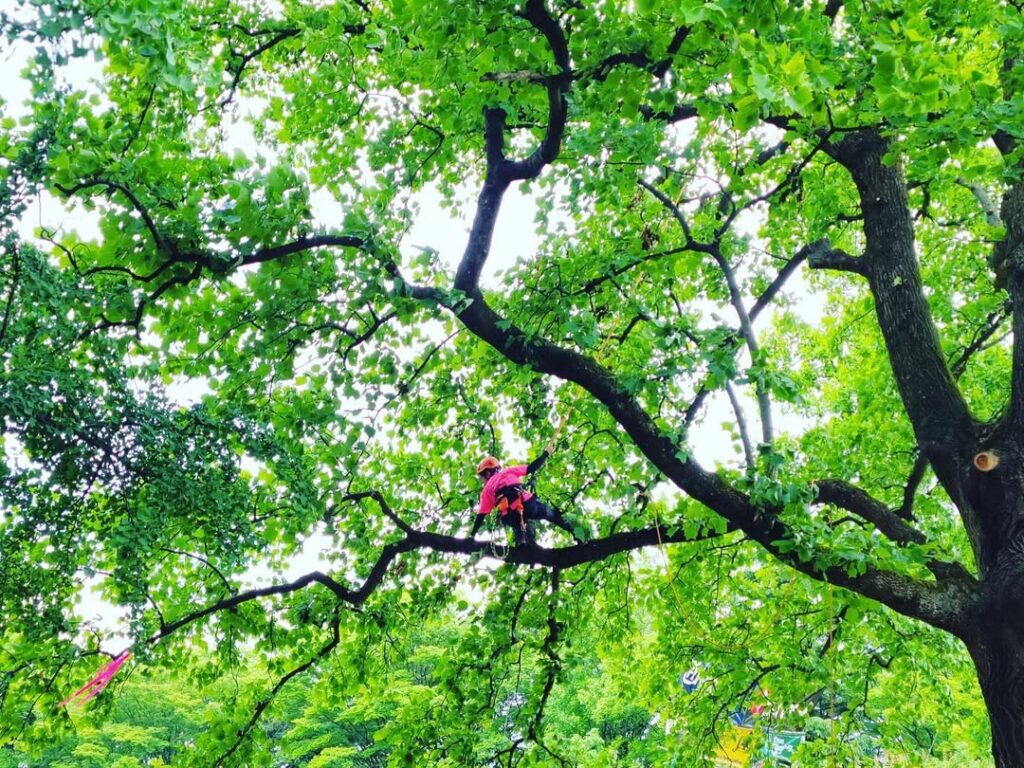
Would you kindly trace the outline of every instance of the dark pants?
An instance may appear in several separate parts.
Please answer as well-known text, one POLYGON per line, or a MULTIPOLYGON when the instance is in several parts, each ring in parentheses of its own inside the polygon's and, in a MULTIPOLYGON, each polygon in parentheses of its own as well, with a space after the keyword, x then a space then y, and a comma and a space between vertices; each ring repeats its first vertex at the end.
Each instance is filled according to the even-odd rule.
POLYGON ((535 496, 523 503, 522 517, 519 512, 510 508, 506 514, 500 518, 502 523, 512 528, 515 535, 516 544, 520 545, 535 542, 535 537, 530 522, 536 520, 545 520, 568 532, 575 540, 576 536, 570 524, 565 520, 557 509, 546 505, 535 496))

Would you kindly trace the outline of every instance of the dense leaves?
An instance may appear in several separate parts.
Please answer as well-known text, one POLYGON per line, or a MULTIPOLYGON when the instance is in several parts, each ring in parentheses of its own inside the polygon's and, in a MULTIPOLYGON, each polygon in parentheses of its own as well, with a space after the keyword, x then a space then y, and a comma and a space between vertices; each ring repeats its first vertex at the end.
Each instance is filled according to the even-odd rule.
MULTIPOLYGON (((1024 352, 1016 319, 1024 312, 1024 219, 1021 12, 1013 3, 443 2, 64 2, 14 8, 0 16, 32 97, 10 103, 0 130, 0 424, 0 738, 29 750, 71 723, 57 704, 109 654, 131 645, 137 666, 182 669, 202 688, 246 667, 258 668, 177 761, 242 766, 273 747, 298 765, 685 765, 723 749, 731 714, 767 701, 756 739, 782 727, 818 735, 801 746, 803 760, 974 760, 991 749, 1000 767, 1024 761, 1020 611, 1024 479, 1024 352), (545 526, 537 548, 509 549, 500 526, 467 538, 480 486, 472 467, 485 454, 526 461, 556 438, 535 490, 570 518, 582 543, 545 526), (92 618, 98 604, 118 607, 116 625, 92 618), (677 680, 690 670, 703 682, 687 695, 677 680), (1001 460, 993 473, 977 464, 982 451, 1001 460)), ((76 758, 101 762, 112 748, 97 735, 76 758)), ((131 732, 153 749, 166 734, 131 732)))

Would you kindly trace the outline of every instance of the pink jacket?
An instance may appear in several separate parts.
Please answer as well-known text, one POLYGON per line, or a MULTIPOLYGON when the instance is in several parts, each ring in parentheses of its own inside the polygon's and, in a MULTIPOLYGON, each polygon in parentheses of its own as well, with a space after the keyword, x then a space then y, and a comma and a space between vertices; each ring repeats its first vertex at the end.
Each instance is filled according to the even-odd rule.
MULTIPOLYGON (((481 492, 478 515, 488 515, 493 510, 496 502, 495 497, 498 490, 507 486, 518 484, 527 473, 527 465, 518 465, 505 468, 496 473, 487 480, 481 492)), ((524 491, 521 498, 526 501, 533 497, 533 494, 524 491)))

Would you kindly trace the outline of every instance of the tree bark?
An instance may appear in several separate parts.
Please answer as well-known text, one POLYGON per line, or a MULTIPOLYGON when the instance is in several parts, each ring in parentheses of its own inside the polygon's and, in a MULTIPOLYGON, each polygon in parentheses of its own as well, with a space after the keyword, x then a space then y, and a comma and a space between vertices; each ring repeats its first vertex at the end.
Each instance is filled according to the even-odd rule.
POLYGON ((1019 626, 1009 626, 1005 623, 993 622, 982 626, 976 636, 967 640, 967 646, 974 662, 988 713, 992 732, 992 750, 996 768, 1024 768, 1024 633, 1019 626))

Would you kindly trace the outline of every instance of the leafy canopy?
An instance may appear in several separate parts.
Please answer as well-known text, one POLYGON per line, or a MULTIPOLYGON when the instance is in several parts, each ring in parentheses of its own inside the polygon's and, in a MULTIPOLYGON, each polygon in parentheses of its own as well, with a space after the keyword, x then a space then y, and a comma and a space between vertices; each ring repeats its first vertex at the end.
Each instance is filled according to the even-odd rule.
MULTIPOLYGON (((11 107, 0 132, 1 411, 6 462, 0 465, 0 734, 23 743, 44 741, 68 720, 54 705, 95 667, 95 652, 131 642, 139 664, 181 667, 205 684, 256 657, 270 678, 250 684, 196 747, 201 759, 242 764, 263 742, 256 723, 275 695, 316 680, 311 718, 354 707, 335 727, 373 729, 398 761, 648 765, 715 752, 729 712, 769 688, 787 726, 802 727, 813 697, 844 701, 848 717, 876 723, 885 748, 976 756, 986 746, 973 675, 956 640, 904 617, 957 633, 967 619, 960 603, 985 560, 975 529, 952 514, 952 464, 928 453, 942 428, 1001 415, 1011 386, 1005 293, 992 287, 991 244, 1008 234, 991 200, 1017 184, 1021 14, 1011 3, 553 2, 153 2, 69 0, 5 13, 4 32, 32 55, 22 71, 34 97, 11 107), (567 513, 589 544, 545 531, 537 549, 506 551, 500 529, 477 541, 466 537, 480 487, 472 469, 482 455, 530 459, 568 421, 539 480, 538 493, 567 513), (90 590, 124 609, 123 641, 84 617, 79 598, 90 590), (392 680, 377 651, 429 665, 429 678, 392 680), (430 644, 409 629, 454 614, 465 625, 430 644), (672 738, 638 741, 642 717, 680 724, 672 738), (707 681, 701 696, 683 697, 676 679, 695 665, 707 681), (604 713, 610 730, 593 742, 570 724, 604 713), (572 703, 597 668, 609 694, 572 703), (508 198, 526 200, 534 221, 508 223, 508 198), (509 240, 521 258, 496 270, 490 255, 509 240)), ((352 743, 299 729, 283 747, 317 765, 350 764, 352 743)), ((830 752, 853 748, 832 734, 830 752)))

